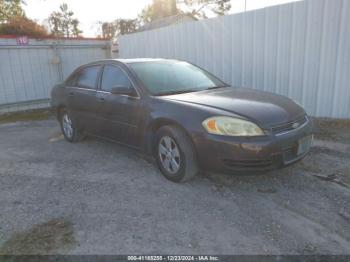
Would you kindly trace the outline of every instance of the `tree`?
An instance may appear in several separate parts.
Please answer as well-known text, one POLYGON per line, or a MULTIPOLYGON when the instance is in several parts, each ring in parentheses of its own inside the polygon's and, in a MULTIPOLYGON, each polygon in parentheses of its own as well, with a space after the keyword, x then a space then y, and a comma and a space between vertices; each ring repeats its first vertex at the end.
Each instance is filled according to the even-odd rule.
POLYGON ((191 9, 190 13, 195 17, 198 18, 207 18, 207 12, 210 11, 219 16, 225 15, 231 8, 231 5, 230 0, 183 0, 183 2, 187 7, 191 9))
POLYGON ((204 18, 208 18, 208 13, 213 13, 216 15, 223 15, 227 13, 231 8, 230 0, 153 0, 153 3, 145 7, 141 12, 138 17, 141 24, 145 24, 157 19, 174 15, 181 14, 189 14, 198 19, 204 18))
POLYGON ((35 21, 26 17, 21 5, 26 3, 22 0, 0 0, 0 34, 23 35, 34 37, 43 37, 49 35, 45 27, 39 24, 35 21))
POLYGON ((5 23, 12 17, 24 16, 24 12, 21 6, 22 1, 20 0, 0 0, 0 23, 5 23))
POLYGON ((176 15, 182 12, 177 8, 177 1, 175 0, 153 0, 153 3, 145 7, 141 12, 138 17, 138 19, 142 25, 153 21, 154 20, 165 17, 176 15))
POLYGON ((102 37, 105 38, 113 38, 118 35, 121 35, 131 33, 136 31, 137 27, 137 19, 118 19, 112 22, 106 22, 102 23, 101 30, 102 28, 102 37))
POLYGON ((48 33, 45 27, 30 19, 24 16, 15 16, 7 19, 7 22, 5 23, 0 24, 0 34, 19 35, 25 35, 38 38, 47 36, 49 34, 48 33))
POLYGON ((59 6, 59 11, 52 12, 48 19, 49 24, 52 35, 57 36, 74 37, 78 37, 82 32, 79 28, 79 20, 73 17, 74 16, 74 12, 70 11, 67 4, 65 3, 64 3, 59 6))

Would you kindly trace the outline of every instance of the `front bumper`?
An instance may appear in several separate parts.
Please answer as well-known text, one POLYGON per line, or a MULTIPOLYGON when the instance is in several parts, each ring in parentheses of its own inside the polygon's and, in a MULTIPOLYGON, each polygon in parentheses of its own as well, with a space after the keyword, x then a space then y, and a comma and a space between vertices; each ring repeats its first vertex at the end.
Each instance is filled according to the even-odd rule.
POLYGON ((262 137, 237 137, 221 136, 204 133, 198 133, 192 136, 197 152, 198 163, 203 170, 222 173, 235 173, 239 171, 246 172, 253 171, 266 171, 281 168, 289 165, 295 163, 305 157, 309 150, 301 154, 297 155, 298 145, 298 141, 303 138, 312 135, 313 131, 313 125, 310 118, 307 123, 298 129, 280 135, 272 134, 262 137))

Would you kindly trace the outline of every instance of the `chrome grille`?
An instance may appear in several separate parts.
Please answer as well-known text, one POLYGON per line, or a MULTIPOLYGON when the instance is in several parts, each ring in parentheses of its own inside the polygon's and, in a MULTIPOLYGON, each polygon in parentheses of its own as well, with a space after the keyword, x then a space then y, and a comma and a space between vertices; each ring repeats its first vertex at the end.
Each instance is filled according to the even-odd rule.
POLYGON ((275 126, 271 128, 271 131, 275 134, 285 133, 299 128, 303 125, 308 121, 306 116, 303 116, 293 121, 279 125, 275 126))

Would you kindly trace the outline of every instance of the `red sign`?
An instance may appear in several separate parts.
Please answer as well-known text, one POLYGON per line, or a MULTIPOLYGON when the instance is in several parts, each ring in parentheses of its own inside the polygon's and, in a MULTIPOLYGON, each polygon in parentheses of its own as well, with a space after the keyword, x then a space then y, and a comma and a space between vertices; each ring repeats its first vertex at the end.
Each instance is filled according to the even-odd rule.
POLYGON ((29 41, 29 38, 26 36, 20 36, 16 38, 17 45, 28 45, 29 41))

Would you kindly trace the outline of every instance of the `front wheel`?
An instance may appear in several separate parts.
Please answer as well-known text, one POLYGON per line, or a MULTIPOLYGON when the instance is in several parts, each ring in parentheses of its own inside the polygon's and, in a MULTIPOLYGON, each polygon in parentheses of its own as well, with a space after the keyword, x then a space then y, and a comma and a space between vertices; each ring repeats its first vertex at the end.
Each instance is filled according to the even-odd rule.
POLYGON ((168 179, 174 182, 183 182, 188 180, 194 177, 198 172, 198 170, 195 151, 191 141, 185 132, 179 128, 175 126, 164 126, 159 129, 156 136, 156 146, 155 150, 157 163, 162 174, 168 179))
POLYGON ((70 142, 76 142, 80 141, 83 137, 83 134, 79 131, 77 129, 68 111, 64 110, 61 113, 60 121, 62 132, 66 140, 70 142))

